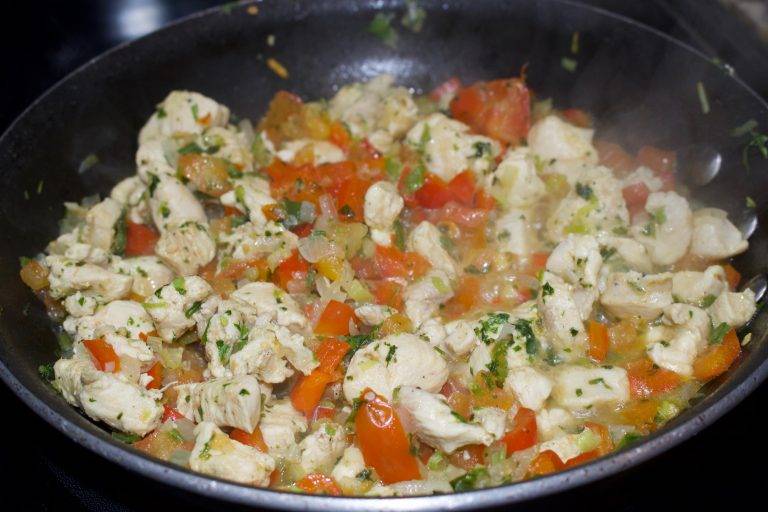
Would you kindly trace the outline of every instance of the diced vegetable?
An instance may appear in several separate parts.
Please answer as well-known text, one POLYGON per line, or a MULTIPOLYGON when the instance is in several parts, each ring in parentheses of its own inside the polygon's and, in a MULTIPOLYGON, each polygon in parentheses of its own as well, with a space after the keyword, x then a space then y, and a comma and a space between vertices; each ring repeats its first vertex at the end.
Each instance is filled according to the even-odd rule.
POLYGON ((546 450, 539 453, 531 462, 528 469, 527 476, 530 478, 547 475, 561 470, 565 468, 565 465, 558 455, 553 450, 546 450))
POLYGON ((460 90, 457 96, 451 103, 451 112, 455 118, 467 124, 477 132, 491 137, 505 143, 515 145, 520 143, 526 136, 530 127, 530 94, 522 79, 502 79, 486 82, 479 82, 460 90))
POLYGON ((265 442, 262 435, 261 430, 257 427, 252 433, 236 428, 231 431, 229 435, 232 439, 241 443, 255 448, 263 453, 268 453, 268 447, 265 442))
POLYGON ((696 359, 693 366, 694 376, 697 380, 705 381, 713 379, 728 370, 741 353, 741 346, 735 330, 731 329, 724 337, 721 343, 710 346, 701 354, 696 359))
POLYGON ((20 271, 21 280, 34 291, 38 291, 48 287, 49 286, 48 277, 48 270, 36 260, 30 259, 25 262, 20 271))
POLYGON ((533 410, 521 407, 515 416, 513 428, 502 437, 502 442, 506 447, 506 452, 509 456, 514 452, 526 449, 537 443, 537 430, 536 415, 533 410))
POLYGON ((129 257, 135 256, 150 255, 154 254, 154 249, 160 235, 151 227, 144 224, 133 223, 130 220, 126 222, 127 231, 126 240, 125 255, 129 257))
POLYGON ((106 342, 103 338, 92 339, 84 340, 83 343, 90 353, 95 366, 102 371, 116 373, 120 371, 120 360, 111 345, 106 342))
POLYGON ((317 350, 316 357, 321 364, 308 375, 302 376, 291 391, 291 401, 296 409, 310 417, 320 401, 327 385, 341 377, 335 373, 337 368, 343 358, 350 349, 350 344, 334 338, 328 338, 323 341, 317 350))
POLYGON ((588 323, 588 356, 597 363, 600 363, 604 361, 607 355, 609 347, 609 343, 608 330, 605 324, 604 324, 591 320, 588 323))
POLYGON ((344 336, 349 334, 350 330, 350 322, 355 322, 354 308, 344 303, 332 299, 327 305, 320 317, 314 329, 315 334, 326 336, 344 336))
POLYGON ((326 475, 320 474, 309 474, 296 482, 297 487, 302 490, 309 493, 331 495, 336 496, 340 496, 343 492, 332 478, 326 475))

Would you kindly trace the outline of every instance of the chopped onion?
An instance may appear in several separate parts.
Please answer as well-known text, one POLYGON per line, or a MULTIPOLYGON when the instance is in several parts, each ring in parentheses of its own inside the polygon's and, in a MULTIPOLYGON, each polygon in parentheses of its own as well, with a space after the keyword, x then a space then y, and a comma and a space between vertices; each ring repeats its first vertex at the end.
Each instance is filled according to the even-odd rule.
POLYGON ((436 493, 451 493, 453 490, 448 481, 440 480, 413 480, 398 482, 390 486, 398 496, 409 496, 428 495, 436 493))
POLYGON ((349 284, 344 287, 345 290, 351 299, 358 303, 374 302, 374 298, 370 291, 366 288, 364 284, 357 279, 353 279, 349 284))
POLYGON ((315 263, 323 258, 333 254, 333 248, 328 240, 323 236, 318 236, 312 235, 300 239, 298 243, 298 248, 299 252, 304 259, 311 263, 315 263))
POLYGON ((246 146, 249 147, 252 145, 255 139, 255 133, 252 124, 249 119, 243 119, 237 125, 239 130, 243 137, 246 146))
POLYGON ((189 466, 189 460, 191 455, 191 451, 187 450, 179 449, 175 449, 170 455, 168 460, 172 463, 185 467, 189 466))
POLYGON ((158 358, 163 366, 168 369, 175 369, 181 366, 184 349, 183 347, 175 347, 169 346, 162 341, 162 339, 155 337, 148 337, 147 344, 158 358))
POLYGON ((318 200, 319 205, 322 216, 329 219, 337 219, 337 213, 336 209, 335 202, 331 196, 327 194, 323 194, 325 195, 320 196, 318 200))

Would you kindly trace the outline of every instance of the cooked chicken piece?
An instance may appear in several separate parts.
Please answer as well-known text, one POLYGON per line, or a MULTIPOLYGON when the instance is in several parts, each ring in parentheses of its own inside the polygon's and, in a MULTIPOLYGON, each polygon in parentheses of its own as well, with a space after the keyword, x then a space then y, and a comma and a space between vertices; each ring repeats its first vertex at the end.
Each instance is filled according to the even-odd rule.
POLYGON ((190 458, 190 468, 194 471, 224 479, 246 484, 265 487, 269 485, 270 476, 275 467, 274 459, 269 455, 262 453, 256 449, 231 439, 212 422, 203 422, 195 428, 196 439, 190 458))

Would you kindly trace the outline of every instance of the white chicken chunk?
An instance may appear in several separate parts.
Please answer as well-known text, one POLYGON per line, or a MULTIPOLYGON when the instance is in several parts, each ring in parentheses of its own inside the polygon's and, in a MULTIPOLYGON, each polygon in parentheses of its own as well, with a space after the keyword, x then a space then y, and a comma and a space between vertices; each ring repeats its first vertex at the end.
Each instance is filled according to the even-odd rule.
POLYGON ((554 400, 562 406, 572 410, 585 408, 604 403, 622 403, 629 400, 629 383, 626 370, 619 367, 612 367, 588 368, 577 366, 565 365, 558 368, 554 375, 555 382, 552 393, 554 400))
POLYGON ((558 407, 544 408, 538 411, 536 415, 537 431, 542 440, 547 441, 564 435, 575 426, 576 421, 573 415, 566 410, 558 407))
POLYGON ((571 234, 558 244, 549 256, 546 265, 547 270, 557 275, 570 284, 584 288, 591 288, 597 285, 598 275, 603 262, 598 243, 595 237, 586 235, 575 235, 571 234))
POLYGON ((200 137, 201 146, 208 149, 209 153, 213 148, 217 150, 211 154, 216 157, 226 160, 243 172, 247 173, 253 171, 253 157, 250 146, 243 132, 239 131, 233 126, 224 127, 220 126, 214 126, 207 129, 200 137))
POLYGON ((257 176, 247 175, 233 181, 233 189, 220 196, 220 200, 223 205, 235 208, 248 215, 250 221, 258 227, 266 225, 267 221, 263 211, 263 207, 277 202, 270 194, 270 189, 269 182, 257 176))
POLYGON ((51 255, 46 257, 45 262, 50 270, 49 276, 50 292, 54 298, 62 298, 79 290, 85 295, 92 296, 104 303, 124 297, 130 293, 132 282, 132 277, 112 272, 96 265, 88 263, 82 264, 62 256, 51 255))
POLYGON ((529 148, 525 147, 518 147, 509 149, 493 173, 487 176, 484 181, 485 186, 504 207, 511 208, 526 208, 532 206, 546 194, 546 189, 544 184, 537 174, 534 158, 529 148))
POLYGON ((530 366, 518 366, 509 369, 504 385, 505 389, 513 392, 522 406, 534 410, 538 410, 542 408, 545 402, 552 392, 553 385, 550 379, 543 373, 530 366))
POLYGON ((211 422, 203 422, 195 428, 195 444, 189 459, 190 467, 193 471, 236 482, 264 487, 269 486, 270 476, 275 467, 274 459, 269 455, 262 453, 256 449, 232 439, 211 422))
POLYGON ((379 245, 387 246, 391 245, 391 237, 393 233, 393 226, 404 206, 404 201, 394 184, 386 181, 378 181, 369 187, 365 194, 364 205, 364 220, 370 229, 372 239, 379 245))
POLYGON ((535 237, 531 224, 530 213, 526 211, 517 209, 511 209, 497 219, 495 227, 495 236, 498 243, 499 250, 520 256, 525 256, 532 252, 535 248, 533 244, 535 237))
POLYGON ((93 297, 85 295, 78 291, 73 294, 66 297, 62 303, 67 312, 73 317, 76 318, 92 315, 99 304, 97 300, 93 297))
POLYGON ((169 159, 170 154, 176 150, 176 144, 171 141, 157 138, 148 140, 140 144, 135 156, 135 162, 137 170, 137 174, 144 184, 150 185, 150 189, 161 177, 174 177, 176 174, 176 169, 169 159))
POLYGON ((83 235, 84 239, 88 241, 91 246, 96 247, 105 251, 109 251, 112 247, 116 232, 116 225, 120 219, 123 213, 123 204, 109 197, 90 208, 86 216, 86 223, 83 235))
POLYGON ((144 306, 154 322, 159 336, 166 341, 170 342, 182 334, 196 323, 194 316, 194 306, 207 298, 213 291, 210 285, 203 279, 197 276, 175 278, 172 283, 163 287, 148 298, 144 306))
POLYGON ((150 197, 149 202, 152 218, 155 225, 162 234, 167 230, 180 226, 186 223, 199 223, 203 225, 207 223, 207 217, 201 204, 190 190, 175 178, 167 177, 160 179, 150 197))
POLYGON ((350 492, 362 492, 361 482, 358 476, 367 468, 362 453, 359 448, 352 446, 348 446, 344 451, 341 458, 336 464, 331 472, 331 476, 339 485, 343 491, 350 492))
POLYGON ((442 234, 439 229, 428 221, 423 221, 414 228, 410 234, 407 241, 407 246, 408 250, 413 251, 421 255, 429 262, 433 269, 444 272, 449 278, 454 279, 458 272, 456 263, 441 243, 442 234))
POLYGON ((152 431, 159 423, 163 413, 163 407, 157 401, 160 397, 160 393, 154 390, 147 390, 140 386, 127 381, 121 375, 97 371, 89 360, 78 358, 58 360, 54 366, 55 383, 66 400, 73 405, 81 408, 92 419, 103 422, 118 430, 143 436, 152 431))
POLYGON ((259 424, 261 401, 261 389, 258 381, 255 377, 246 375, 229 378, 212 379, 201 383, 183 384, 175 386, 177 392, 176 409, 186 417, 196 423, 211 422, 218 426, 225 426, 238 428, 247 432, 253 432, 259 424))
POLYGON ((494 442, 495 435, 479 424, 469 422, 456 415, 448 405, 444 396, 409 386, 402 386, 397 393, 395 404, 403 420, 404 424, 409 426, 420 440, 446 453, 451 453, 463 446, 474 444, 481 444, 488 446, 494 442))
POLYGON ((475 323, 467 320, 459 319, 445 324, 446 337, 444 338, 443 343, 453 354, 459 357, 470 353, 474 347, 478 345, 479 341, 478 337, 475 331, 475 323))
POLYGON ((751 289, 747 289, 739 293, 726 291, 720 294, 708 310, 709 313, 715 326, 725 323, 732 327, 737 328, 745 325, 754 316, 756 309, 755 293, 751 289))
POLYGON ((672 277, 672 294, 675 301, 680 302, 685 302, 691 304, 700 304, 709 297, 715 298, 728 287, 727 280, 724 269, 718 265, 708 267, 704 272, 692 271, 685 271, 675 272, 672 277))
POLYGON ((705 311, 697 307, 684 304, 674 304, 664 309, 663 323, 669 327, 666 331, 665 338, 652 343, 648 350, 648 357, 658 366, 682 375, 689 376, 693 373, 693 364, 696 356, 706 348, 710 327, 710 319, 705 311))
POLYGON ((312 151, 312 164, 319 165, 330 163, 337 163, 345 160, 344 152, 341 148, 330 142, 324 141, 317 141, 309 139, 299 139, 286 142, 280 150, 276 153, 277 158, 285 162, 291 163, 299 152, 303 154, 308 151, 312 151))
POLYGON ((167 229, 162 233, 155 247, 155 252, 160 259, 177 273, 183 276, 192 276, 198 272, 200 268, 211 262, 216 255, 216 245, 206 227, 199 223, 190 221, 184 223, 179 226, 167 229))
POLYGON ((366 325, 373 326, 380 324, 389 317, 397 312, 396 310, 386 305, 370 304, 363 304, 355 309, 355 316, 366 325))
POLYGON ((265 224, 247 223, 234 229, 230 234, 219 234, 219 243, 221 247, 219 252, 220 258, 228 257, 233 259, 250 261, 264 256, 270 269, 274 270, 283 260, 287 259, 298 245, 298 236, 271 221, 265 224))
POLYGON ((380 75, 365 83, 355 83, 342 87, 329 104, 329 113, 332 118, 343 121, 355 137, 366 137, 378 151, 385 152, 389 149, 393 141, 400 137, 413 125, 418 115, 418 109, 407 89, 393 85, 394 79, 391 75, 380 75))
POLYGON ((650 273, 653 269, 653 264, 644 245, 637 241, 631 238, 610 235, 604 232, 599 232, 596 237, 601 248, 601 254, 605 263, 603 269, 612 268, 618 271, 626 269, 638 271, 644 273, 650 273))
POLYGON ((158 106, 156 110, 141 130, 139 136, 139 143, 142 144, 149 140, 167 138, 180 133, 189 133, 198 134, 208 127, 226 125, 229 119, 229 108, 199 93, 189 91, 177 90, 171 92, 158 106))
POLYGON ((142 333, 146 335, 155 330, 152 320, 141 304, 134 301, 116 300, 101 307, 92 315, 84 316, 77 319, 65 322, 65 329, 73 335, 76 341, 95 338, 103 333, 111 330, 125 335, 133 339, 138 339, 142 333))
POLYGON ((272 283, 264 282, 251 282, 239 288, 230 295, 231 300, 241 304, 252 311, 257 315, 274 321, 279 325, 287 327, 303 328, 308 324, 308 320, 301 310, 297 302, 287 293, 272 283))
POLYGON ((546 222, 546 235, 553 242, 560 242, 568 233, 585 234, 594 234, 602 231, 611 232, 618 229, 626 228, 629 223, 629 214, 622 194, 620 182, 615 178, 611 170, 603 166, 587 167, 575 173, 567 175, 572 188, 566 197, 562 200, 546 222))
POLYGON ((288 399, 282 399, 265 405, 260 422, 260 429, 265 443, 268 447, 270 455, 291 460, 299 460, 299 449, 296 440, 297 435, 307 430, 307 421, 303 414, 296 410, 288 399))
POLYGON ((731 223, 725 211, 715 208, 703 208, 693 213, 693 230, 690 249, 692 255, 708 260, 726 259, 746 251, 749 245, 738 228, 731 223))
POLYGON ((406 141, 410 146, 422 154, 427 169, 444 180, 449 181, 458 174, 468 169, 472 170, 477 176, 482 177, 492 169, 495 157, 499 154, 500 148, 497 142, 487 137, 471 134, 468 126, 441 113, 434 113, 414 125, 407 134, 406 141))
POLYGON ((631 235, 645 245, 652 262, 659 265, 671 265, 684 256, 688 250, 692 235, 692 214, 687 200, 674 192, 657 192, 650 194, 646 202, 645 209, 649 216, 647 221, 632 225, 631 235))
POLYGON ((432 270, 425 276, 407 287, 403 293, 405 313, 411 320, 415 326, 419 326, 437 313, 440 305, 450 299, 453 295, 453 291, 451 287, 451 279, 446 273, 436 270, 432 270))
POLYGON ((538 449, 539 453, 546 451, 554 451, 562 461, 566 462, 582 453, 581 449, 579 446, 579 438, 578 434, 568 434, 543 442, 538 445, 538 449))
POLYGON ((569 360, 582 352, 586 342, 586 334, 580 309, 575 300, 571 287, 559 277, 546 270, 542 275, 541 280, 542 284, 537 301, 540 312, 546 329, 552 337, 552 342, 562 352, 561 357, 569 360))
POLYGON ((629 187, 635 185, 642 184, 646 186, 650 192, 656 192, 661 190, 665 183, 649 168, 644 166, 640 166, 622 179, 622 188, 629 187))
POLYGON ((131 289, 133 293, 142 297, 147 297, 152 294, 158 289, 166 285, 172 281, 174 277, 173 271, 169 268, 156 256, 139 256, 125 259, 114 257, 110 263, 110 270, 133 277, 133 281, 131 289))
POLYGON ((343 426, 329 421, 325 421, 320 423, 318 428, 307 436, 299 443, 300 454, 300 466, 308 473, 329 473, 343 453, 347 445, 346 438, 346 431, 343 426))
MULTIPOLYGON (((208 370, 213 377, 231 377, 233 373, 230 369, 230 365, 234 347, 240 342, 247 341, 248 329, 236 304, 231 301, 223 300, 218 303, 216 312, 202 325, 198 325, 198 335, 202 341, 208 363, 208 370)), ((246 368, 240 368, 238 375, 256 373, 248 364, 246 368)))
POLYGON ((668 273, 644 275, 634 271, 616 272, 608 275, 605 286, 600 298, 601 304, 612 314, 620 318, 627 318, 635 316, 650 320, 659 316, 664 308, 673 303, 672 292, 672 274, 668 273))
POLYGON ((532 153, 544 161, 559 160, 582 160, 589 163, 596 163, 598 155, 592 143, 592 138, 594 133, 593 129, 580 128, 568 123, 556 115, 549 115, 533 124, 530 129, 527 138, 532 153))
POLYGON ((380 339, 356 351, 349 363, 343 383, 344 396, 350 402, 359 397, 366 387, 390 400, 395 388, 407 385, 421 388, 431 392, 437 392, 448 378, 448 367, 440 355, 429 344, 413 334, 401 333, 380 339))

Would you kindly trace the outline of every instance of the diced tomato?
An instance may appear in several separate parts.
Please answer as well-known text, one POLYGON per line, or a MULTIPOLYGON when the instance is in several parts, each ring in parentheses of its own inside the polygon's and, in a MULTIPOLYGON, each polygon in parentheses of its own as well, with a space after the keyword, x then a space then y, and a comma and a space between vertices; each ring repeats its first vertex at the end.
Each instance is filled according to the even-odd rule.
POLYGON ((340 496, 342 491, 333 479, 327 475, 314 473, 305 476, 296 482, 296 486, 307 493, 340 496))
POLYGON ((156 362, 150 369, 147 373, 152 379, 146 386, 147 389, 158 389, 162 386, 163 372, 163 367, 160 362, 156 362))
POLYGON ((550 474, 564 469, 565 465, 558 455, 553 450, 545 450, 536 455, 529 465, 527 476, 530 478, 550 474))
POLYGON ((395 309, 400 310, 403 308, 402 285, 394 281, 388 280, 380 280, 373 283, 373 293, 377 304, 386 305, 395 309))
POLYGON ((442 222, 452 222, 461 227, 473 229, 485 227, 488 221, 489 211, 485 209, 466 206, 460 204, 452 200, 441 208, 433 210, 424 210, 425 220, 428 220, 434 224, 438 224, 442 222))
POLYGON ((282 261, 276 268, 273 275, 273 281, 283 289, 287 289, 288 283, 293 280, 301 280, 306 279, 310 269, 309 263, 301 257, 297 250, 294 250, 289 258, 282 261))
POLYGON ((594 362, 599 363, 603 362, 606 358, 609 347, 608 329, 604 324, 591 320, 588 323, 588 355, 594 362))
POLYGON ((320 317, 314 329, 314 334, 325 336, 339 336, 348 335, 350 331, 350 321, 354 321, 354 309, 350 306, 342 302, 331 300, 327 305, 320 317))
POLYGON ((401 251, 394 246, 385 246, 377 245, 374 254, 374 261, 378 276, 385 278, 390 278, 397 277, 409 279, 415 279, 425 274, 429 269, 429 264, 426 259, 417 253, 401 251))
POLYGON ((474 131, 494 138, 504 143, 515 145, 519 144, 526 136, 530 127, 530 93, 522 79, 501 79, 487 82, 479 82, 460 90, 456 97, 451 103, 451 110, 454 117, 470 126, 474 131))
POLYGON ((546 266, 550 253, 542 252, 536 252, 530 255, 530 259, 529 266, 527 270, 531 275, 536 275, 542 270, 546 268, 546 266))
POLYGON ((470 171, 463 171, 454 177, 448 184, 448 188, 452 195, 454 200, 465 206, 473 206, 474 199, 476 191, 474 174, 470 171))
POLYGON ((440 390, 440 394, 446 397, 448 405, 450 406, 451 410, 466 418, 470 417, 472 413, 473 403, 472 396, 468 389, 457 378, 449 378, 440 390))
POLYGON ((329 419, 333 418, 336 414, 335 408, 331 407, 317 406, 314 410, 313 414, 311 416, 311 420, 315 421, 323 419, 329 419))
POLYGON ((345 125, 337 120, 330 125, 330 142, 341 148, 345 151, 349 150, 351 139, 350 135, 345 125))
POLYGON ((307 223, 303 223, 291 229, 291 231, 295 234, 300 238, 303 238, 308 236, 312 233, 313 229, 313 224, 307 223))
POLYGON ((576 126, 583 128, 590 128, 593 123, 592 116, 583 110, 574 108, 570 108, 562 111, 562 116, 570 123, 576 126))
POLYGON ((292 133, 287 133, 290 129, 299 124, 300 117, 303 109, 303 103, 300 97, 286 91, 278 91, 270 102, 266 115, 262 119, 258 128, 266 131, 270 139, 277 144, 281 143, 283 139, 288 137, 292 133))
POLYGON ((374 394, 369 390, 365 390, 361 397, 364 401, 355 416, 356 440, 365 460, 366 465, 374 468, 381 479, 386 485, 402 481, 421 479, 417 458, 411 452, 409 440, 398 416, 393 407, 383 397, 374 394))
POLYGON ((451 77, 430 92, 429 97, 431 100, 437 103, 442 103, 447 99, 451 99, 454 97, 461 87, 461 81, 456 77, 451 77))
POLYGON ((340 219, 344 221, 355 222, 362 222, 365 196, 366 192, 371 185, 370 181, 356 177, 353 177, 344 181, 335 197, 340 219))
POLYGON ((646 184, 642 182, 639 182, 634 184, 627 186, 622 189, 622 194, 630 214, 633 217, 644 210, 646 202, 650 192, 646 184))
POLYGON ((465 446, 448 455, 448 458, 451 464, 466 470, 468 470, 485 463, 485 446, 483 445, 478 444, 465 446))
POLYGON ((644 433, 649 432, 655 428, 655 418, 658 411, 659 402, 655 399, 641 399, 637 400, 633 400, 624 405, 620 412, 622 421, 633 426, 640 431, 644 433))
POLYGON ((649 359, 641 359, 627 364, 626 368, 630 386, 631 396, 634 398, 646 398, 665 393, 674 389, 680 385, 681 380, 679 375, 669 370, 655 366, 649 359))
POLYGON ((179 156, 178 163, 178 171, 180 175, 187 180, 199 191, 213 197, 219 197, 233 188, 229 178, 228 169, 230 164, 224 159, 204 154, 188 153, 179 156))
POLYGON ((605 141, 597 140, 595 146, 598 152, 600 164, 610 168, 621 174, 627 174, 636 169, 638 165, 633 157, 617 144, 605 141))
POLYGON ((152 227, 128 221, 126 223, 127 228, 126 237, 125 255, 129 257, 133 256, 150 255, 154 254, 154 250, 156 243, 159 239, 159 235, 152 227))
POLYGON ((95 366, 100 370, 105 372, 116 373, 120 371, 120 360, 111 345, 106 342, 103 338, 85 340, 83 343, 90 353, 95 366))
POLYGON ((173 408, 169 406, 164 404, 163 406, 164 410, 162 418, 163 423, 170 420, 175 420, 180 419, 184 417, 180 412, 173 408))
POLYGON ((709 347, 695 359, 693 366, 693 374, 695 378, 701 381, 706 381, 715 378, 728 370, 741 353, 741 346, 735 330, 731 329, 724 337, 721 343, 709 347))
POLYGON ((440 208, 450 201, 454 199, 452 192, 444 180, 429 172, 425 178, 424 183, 414 194, 414 196, 419 205, 425 208, 440 208))
POLYGON ((295 408, 304 413, 306 417, 311 417, 322 398, 326 386, 338 378, 336 371, 338 366, 350 348, 349 344, 334 338, 323 339, 315 355, 320 364, 308 375, 301 376, 291 392, 290 397, 295 408))
POLYGON ((665 150, 650 146, 644 146, 638 151, 636 159, 638 164, 650 168, 658 174, 669 173, 675 173, 677 163, 676 152, 665 150))
POLYGON ((741 274, 730 264, 724 264, 723 268, 725 272, 727 281, 731 290, 736 290, 741 280, 741 274))
POLYGON ((608 430, 604 425, 592 422, 587 422, 584 427, 591 430, 600 437, 600 443, 596 448, 587 452, 584 452, 577 456, 569 459, 565 463, 565 467, 570 468, 590 461, 613 451, 614 446, 608 430))
POLYGON ((427 465, 430 459, 435 452, 435 449, 426 444, 422 443, 419 447, 419 452, 418 457, 422 464, 427 465))
POLYGON ((461 277, 457 288, 454 295, 445 305, 443 312, 447 317, 452 318, 458 317, 475 307, 480 303, 480 285, 481 281, 480 277, 475 275, 466 274, 461 277))
POLYGON ((241 443, 255 448, 263 453, 268 453, 268 447, 263 438, 260 428, 257 427, 252 433, 236 428, 229 433, 230 438, 241 443))
POLYGON ((525 408, 520 408, 516 414, 514 420, 514 427, 508 432, 507 432, 501 440, 506 447, 506 453, 509 455, 516 451, 524 450, 536 444, 538 437, 535 411, 525 408))

